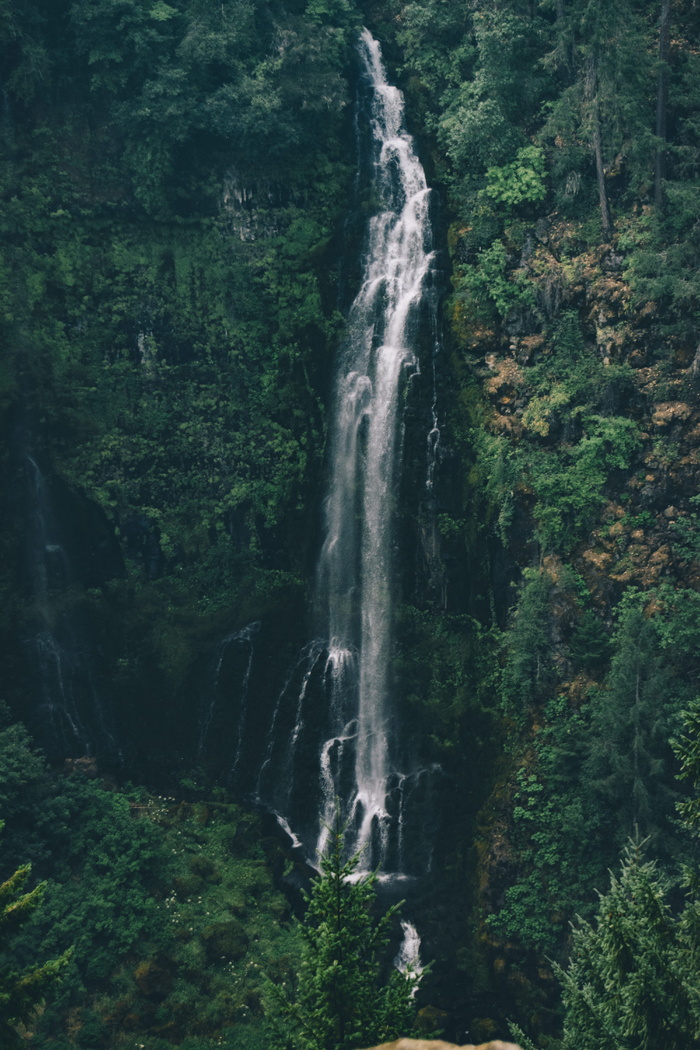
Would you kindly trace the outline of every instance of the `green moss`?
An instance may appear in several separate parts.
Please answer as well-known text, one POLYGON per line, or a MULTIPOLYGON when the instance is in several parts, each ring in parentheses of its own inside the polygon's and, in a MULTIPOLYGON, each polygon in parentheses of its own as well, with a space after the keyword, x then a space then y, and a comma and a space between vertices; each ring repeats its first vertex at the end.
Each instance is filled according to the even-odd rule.
POLYGON ((236 961, 244 956, 248 947, 249 939, 244 927, 239 921, 232 919, 225 922, 215 923, 205 927, 200 935, 209 960, 236 961))

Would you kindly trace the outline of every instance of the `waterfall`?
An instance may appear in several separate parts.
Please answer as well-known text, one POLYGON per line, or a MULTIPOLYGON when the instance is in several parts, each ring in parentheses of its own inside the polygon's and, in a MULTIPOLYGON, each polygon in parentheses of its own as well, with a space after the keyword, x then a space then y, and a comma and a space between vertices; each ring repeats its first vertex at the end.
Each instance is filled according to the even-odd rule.
MULTIPOLYGON (((420 957, 421 939, 416 928, 410 921, 402 920, 401 925, 403 933, 403 939, 398 952, 394 960, 394 966, 402 973, 410 973, 419 978, 424 970, 420 957)), ((418 992, 417 985, 413 992, 413 997, 418 992)))
POLYGON ((207 685, 207 701, 200 717, 198 756, 204 755, 217 713, 217 708, 222 701, 235 704, 235 697, 230 695, 231 685, 235 685, 237 697, 236 721, 236 747, 231 770, 231 778, 235 776, 242 754, 248 715, 248 693, 254 655, 254 644, 261 625, 257 620, 228 635, 219 643, 205 678, 207 685), (222 676, 226 679, 222 690, 222 676))
MULTIPOLYGON (((338 353, 331 411, 327 492, 324 504, 324 532, 315 578, 316 633, 301 650, 268 709, 265 735, 254 731, 259 722, 243 716, 234 743, 239 786, 248 783, 253 798, 268 809, 312 864, 319 862, 339 806, 349 853, 361 852, 359 872, 380 869, 382 880, 425 873, 431 866, 433 785, 441 772, 426 764, 419 744, 397 731, 392 692, 394 554, 403 442, 403 408, 409 380, 420 373, 416 346, 436 341, 430 190, 405 125, 402 93, 387 82, 378 42, 364 29, 358 43, 362 100, 357 123, 366 193, 375 210, 365 223, 359 290, 348 312, 345 334, 338 353)), ((432 482, 439 436, 433 376, 431 410, 425 420, 429 434, 428 474, 421 500, 433 499, 432 482)), ((259 697, 261 666, 256 663, 251 675, 259 697)), ((239 645, 250 640, 231 636, 239 645)))
POLYGON ((363 850, 362 867, 384 866, 391 854, 396 865, 396 819, 390 814, 389 793, 397 777, 390 736, 390 654, 392 638, 393 523, 401 452, 400 413, 402 377, 418 372, 418 361, 412 345, 415 324, 433 258, 426 177, 404 125, 404 107, 401 91, 387 83, 378 42, 364 29, 359 42, 360 61, 370 90, 371 158, 371 195, 378 203, 378 212, 368 220, 361 287, 351 307, 337 372, 332 422, 330 484, 325 506, 325 537, 318 565, 317 590, 327 647, 326 680, 329 690, 331 735, 322 748, 322 826, 317 848, 321 852, 326 841, 323 825, 331 823, 338 798, 349 830, 351 850, 363 850), (352 752, 352 784, 343 776, 349 747, 352 752))
POLYGON ((26 484, 26 527, 25 536, 30 600, 25 642, 35 686, 37 733, 48 753, 59 757, 90 755, 95 751, 121 759, 121 754, 97 689, 90 656, 91 645, 75 606, 79 590, 73 578, 70 564, 45 478, 34 457, 25 450, 23 456, 26 484))

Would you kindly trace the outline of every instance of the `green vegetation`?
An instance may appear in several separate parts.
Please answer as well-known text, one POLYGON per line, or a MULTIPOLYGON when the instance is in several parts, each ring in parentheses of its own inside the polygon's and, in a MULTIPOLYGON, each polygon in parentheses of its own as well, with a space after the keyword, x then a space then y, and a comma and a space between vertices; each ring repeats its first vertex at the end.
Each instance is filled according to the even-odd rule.
POLYGON ((599 687, 590 685, 584 697, 575 702, 563 695, 543 702, 562 682, 551 662, 547 666, 544 655, 553 650, 551 602, 562 597, 545 574, 536 574, 518 604, 523 627, 513 626, 510 660, 505 669, 506 701, 511 706, 516 695, 527 709, 517 708, 521 725, 539 724, 515 774, 512 841, 520 874, 505 891, 505 905, 487 919, 490 927, 527 948, 551 955, 566 952, 566 926, 576 912, 589 916, 596 900, 591 890, 600 886, 632 829, 648 837, 657 857, 674 864, 683 850, 674 819, 678 788, 670 741, 679 730, 682 710, 692 696, 695 674, 692 662, 700 623, 696 616, 685 640, 676 638, 675 652, 665 644, 665 633, 674 618, 645 616, 638 602, 631 602, 622 610, 611 643, 603 642, 600 625, 590 609, 580 613, 580 628, 571 637, 578 647, 581 629, 595 638, 584 659, 588 670, 599 674, 608 652, 614 653, 599 687))
MULTIPOLYGON (((675 1050, 697 1046, 700 1035, 700 1005, 697 994, 697 965, 695 947, 683 918, 675 918, 668 899, 668 889, 653 862, 644 862, 642 845, 635 841, 625 849, 619 876, 612 875, 610 889, 600 897, 594 924, 579 920, 572 932, 572 959, 566 968, 557 967, 565 1013, 563 1039, 556 1045, 563 1050, 596 1050, 610 1040, 624 1050, 658 1047, 675 1050)), ((535 1050, 531 1041, 516 1027, 513 1034, 522 1041, 524 1050, 535 1050)))
POLYGON ((398 726, 421 764, 441 766, 445 850, 419 908, 445 959, 434 1003, 486 1035, 510 1016, 552 1047, 565 1023, 564 1045, 692 1046, 695 1002, 683 983, 697 956, 697 699, 700 688, 700 549, 697 438, 699 280, 700 14, 691 0, 548 0, 467 5, 441 0, 37 0, 0 0, 0 342, 3 506, 0 510, 0 642, 12 715, 38 727, 30 643, 41 628, 89 624, 77 647, 99 656, 95 687, 127 745, 125 769, 115 751, 61 773, 49 769, 18 721, 0 725, 0 814, 6 824, 0 861, 10 881, 26 862, 47 887, 33 921, 11 938, 12 972, 25 973, 75 947, 44 1010, 26 1020, 36 1050, 107 1050, 136 1043, 149 1050, 265 1047, 265 977, 295 994, 277 1002, 298 1046, 341 1046, 388 1037, 413 1021, 399 1011, 388 1024, 382 953, 347 978, 373 1023, 361 1033, 329 1000, 324 893, 353 889, 353 928, 375 931, 371 882, 345 883, 331 853, 300 934, 272 880, 288 862, 253 817, 215 783, 231 771, 210 760, 203 787, 172 788, 173 771, 193 762, 203 669, 223 637, 254 621, 271 628, 261 660, 269 669, 250 710, 290 665, 307 616, 322 494, 331 364, 360 249, 354 215, 353 42, 362 23, 379 35, 432 181, 442 191, 437 244, 450 287, 435 375, 440 436, 431 500, 424 496, 426 406, 407 400, 405 443, 412 476, 397 497, 402 529, 394 679, 398 726), (32 456, 45 476, 71 573, 47 573, 42 595, 31 584, 32 456), (637 825, 649 859, 631 847, 608 895, 596 897, 637 825), (152 790, 106 779, 109 762, 152 790), (649 1003, 663 1002, 666 1028, 654 1029, 649 1003), (563 1005, 546 960, 562 968, 563 1005), (308 966, 294 975, 302 945, 308 966), (635 958, 620 962, 623 939, 635 958))
POLYGON ((394 969, 386 976, 386 954, 390 924, 400 905, 392 906, 378 918, 374 916, 376 875, 358 874, 359 856, 343 860, 345 833, 337 819, 321 862, 321 873, 314 881, 302 927, 303 949, 297 977, 289 992, 281 985, 271 985, 269 989, 275 1046, 303 1050, 347 1050, 412 1034, 417 1010, 413 999, 421 978, 416 973, 394 969))
MULTIPOLYGON (((201 1048, 223 1044, 234 1050, 265 1045, 262 1033, 263 973, 290 974, 299 945, 286 900, 273 886, 272 872, 284 862, 278 847, 263 839, 258 820, 232 803, 221 789, 211 798, 188 802, 133 789, 121 792, 95 775, 94 763, 80 759, 69 776, 52 774, 31 750, 20 726, 9 724, 0 733, 0 780, 5 788, 6 834, 11 850, 3 850, 2 863, 12 869, 14 852, 25 850, 38 874, 50 872, 52 881, 17 899, 20 919, 44 897, 33 922, 13 931, 3 953, 3 974, 3 1018, 28 1022, 35 1047, 59 1049, 131 1046, 136 1039, 148 1050, 165 1050, 175 1044, 201 1048), (31 1004, 42 998, 46 981, 60 970, 62 979, 39 1014, 30 1017, 31 1004), (32 962, 46 954, 59 954, 56 962, 32 969, 32 962), (19 982, 20 1003, 14 997, 15 972, 31 977, 29 985, 19 982)), ((4 885, 2 890, 16 898, 29 871, 23 866, 4 885)))
POLYGON ((565 1014, 563 1048, 593 1050, 612 1038, 618 1047, 662 1047, 673 1050, 697 1045, 700 1018, 693 947, 683 934, 683 924, 674 918, 660 878, 652 862, 644 863, 639 843, 626 849, 619 877, 612 877, 610 890, 600 898, 595 927, 584 922, 574 929, 572 940, 573 959, 567 970, 560 972, 565 1014))
MULTIPOLYGON (((695 1046, 700 1042, 700 999, 698 995, 698 923, 697 868, 688 869, 685 880, 686 896, 682 911, 671 905, 669 880, 644 855, 645 843, 636 839, 625 847, 619 876, 612 876, 609 892, 600 895, 594 924, 579 918, 572 932, 572 955, 567 967, 555 966, 562 989, 564 1028, 560 1050, 594 1050, 612 1038, 617 1046, 634 1050, 659 1046, 674 1050, 695 1046)), ((694 701, 683 714, 684 735, 673 747, 681 762, 680 779, 690 781, 694 796, 676 806, 684 830, 688 835, 697 836, 699 771, 698 701, 694 701)), ((515 1032, 526 1050, 534 1050, 532 1043, 516 1025, 515 1032)))
POLYGON ((357 20, 352 4, 222 3, 66 2, 43 4, 29 12, 13 0, 2 5, 0 36, 6 106, 0 123, 0 272, 1 332, 0 405, 5 433, 13 435, 1 464, 18 487, 2 529, 3 569, 2 637, 17 655, 9 671, 8 696, 17 712, 26 711, 28 670, 15 634, 32 637, 39 613, 24 576, 31 454, 52 487, 78 495, 57 517, 57 530, 74 535, 78 569, 67 590, 53 582, 52 606, 93 624, 106 665, 102 679, 114 708, 171 709, 174 695, 191 711, 191 669, 230 629, 301 600, 313 540, 325 435, 322 397, 336 335, 340 233, 354 166, 348 77, 357 20), (101 537, 88 534, 99 517, 101 537))
POLYGON ((71 953, 70 949, 57 959, 30 968, 18 970, 13 942, 16 933, 40 905, 46 886, 45 882, 24 893, 31 873, 31 865, 25 864, 9 876, 0 886, 0 1032, 4 1046, 9 1048, 22 1047, 22 1042, 17 1032, 17 1026, 28 1021, 38 1003, 45 999, 48 991, 59 979, 69 960, 71 953))

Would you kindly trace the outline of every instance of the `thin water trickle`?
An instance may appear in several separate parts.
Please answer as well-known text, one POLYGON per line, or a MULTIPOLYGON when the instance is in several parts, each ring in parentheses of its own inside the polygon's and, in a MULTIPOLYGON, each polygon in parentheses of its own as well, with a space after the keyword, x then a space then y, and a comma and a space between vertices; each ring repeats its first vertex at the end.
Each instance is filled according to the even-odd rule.
MULTIPOLYGON (((279 780, 278 772, 274 765, 274 755, 279 743, 279 727, 282 710, 289 696, 295 677, 301 669, 305 668, 304 681, 317 662, 324 648, 323 643, 315 639, 303 648, 296 663, 288 675, 277 697, 265 743, 264 756, 258 775, 254 796, 260 803, 268 799, 273 789, 271 783, 279 780)), ((296 704, 298 715, 298 694, 296 704)), ((298 722, 298 717, 295 721, 295 729, 298 722)), ((284 793, 289 797, 289 791, 284 793)))
POLYGON ((220 694, 221 690, 220 681, 223 665, 231 646, 239 646, 246 654, 239 691, 237 742, 233 766, 234 771, 240 760, 246 723, 248 696, 248 690, 254 655, 254 642, 261 625, 256 621, 226 636, 219 644, 212 661, 207 676, 209 683, 208 691, 210 699, 200 719, 198 752, 201 756, 205 750, 215 713, 221 698, 220 694))
POLYGON ((92 755, 95 748, 120 761, 122 755, 97 689, 90 654, 90 644, 69 595, 77 589, 67 552, 61 541, 61 530, 54 511, 47 482, 34 456, 25 451, 24 460, 26 466, 28 579, 31 592, 33 617, 26 641, 36 685, 38 731, 48 752, 65 755, 92 755))

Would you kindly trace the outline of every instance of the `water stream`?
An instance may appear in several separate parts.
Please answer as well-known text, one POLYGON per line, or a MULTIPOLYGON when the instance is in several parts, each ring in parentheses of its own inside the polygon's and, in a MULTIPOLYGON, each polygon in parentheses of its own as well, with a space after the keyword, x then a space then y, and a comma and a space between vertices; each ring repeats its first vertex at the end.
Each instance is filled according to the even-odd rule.
MULTIPOLYGON (((267 732, 253 741, 246 712, 249 679, 252 699, 262 691, 261 665, 245 664, 234 765, 255 778, 251 794, 270 811, 312 863, 318 863, 339 806, 349 853, 361 852, 360 871, 380 869, 382 880, 423 873, 429 868, 432 842, 426 843, 434 768, 427 767, 398 724, 392 694, 395 558, 403 437, 403 408, 410 379, 420 373, 416 345, 435 342, 434 255, 430 217, 431 193, 405 124, 402 92, 388 83, 378 42, 364 29, 358 44, 361 77, 358 134, 365 194, 373 210, 366 222, 358 292, 348 312, 345 337, 339 349, 331 408, 328 481, 324 510, 324 529, 315 582, 316 631, 289 671, 270 710, 267 732)), ((431 495, 439 432, 432 379, 432 410, 426 418, 429 456, 425 491, 431 495)), ((235 635, 235 642, 248 646, 252 662, 252 638, 235 635)))
POLYGON ((429 188, 405 125, 402 92, 387 82, 378 42, 364 29, 358 46, 364 75, 369 85, 371 136, 371 196, 379 204, 367 227, 361 287, 351 307, 337 372, 333 411, 330 484, 325 506, 325 537, 318 565, 317 592, 323 632, 327 640, 325 676, 329 692, 331 733, 321 750, 322 818, 317 850, 323 851, 326 825, 332 822, 337 798, 349 827, 352 850, 363 850, 362 867, 384 865, 392 850, 391 839, 398 831, 387 800, 394 781, 402 779, 393 761, 390 722, 394 522, 401 453, 401 396, 403 380, 419 369, 413 342, 415 326, 433 259, 429 188), (350 749, 353 773, 349 792, 345 773, 350 749))

